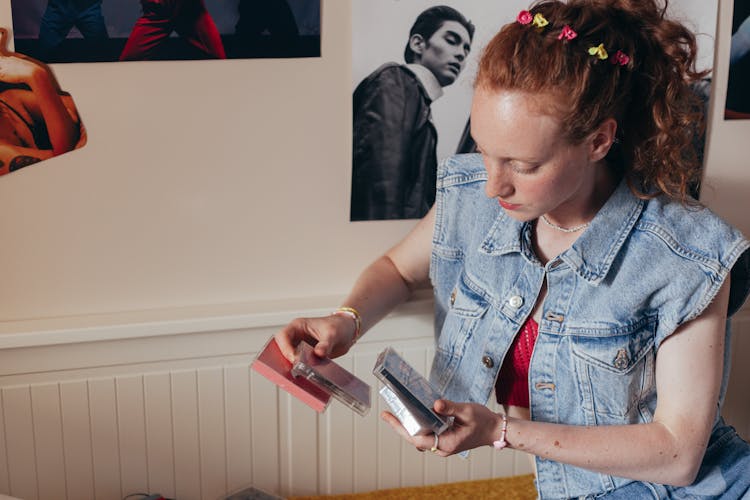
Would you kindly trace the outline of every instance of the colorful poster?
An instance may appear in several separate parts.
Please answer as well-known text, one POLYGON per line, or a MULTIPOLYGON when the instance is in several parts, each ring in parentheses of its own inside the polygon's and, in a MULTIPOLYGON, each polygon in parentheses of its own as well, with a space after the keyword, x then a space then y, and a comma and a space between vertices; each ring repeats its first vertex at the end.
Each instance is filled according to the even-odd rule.
POLYGON ((0 176, 85 146, 86 134, 72 97, 61 89, 53 73, 47 65, 25 55, 7 50, 8 32, 5 28, 0 28, 0 176))
POLYGON ((45 62, 87 62, 112 61, 222 59, 281 57, 320 57, 320 0, 118 0, 114 1, 92 0, 11 0, 16 49, 45 62))

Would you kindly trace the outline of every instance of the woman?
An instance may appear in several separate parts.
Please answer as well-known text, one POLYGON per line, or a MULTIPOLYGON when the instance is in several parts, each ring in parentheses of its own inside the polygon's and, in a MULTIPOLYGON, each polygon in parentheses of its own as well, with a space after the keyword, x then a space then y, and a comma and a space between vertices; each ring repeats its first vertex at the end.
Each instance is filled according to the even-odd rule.
POLYGON ((445 456, 485 445, 522 450, 535 456, 539 498, 744 498, 750 487, 750 447, 718 416, 725 385, 726 319, 743 304, 749 290, 750 244, 740 233, 689 197, 689 189, 701 176, 692 145, 699 105, 689 83, 704 76, 695 70, 695 38, 681 24, 668 20, 655 0, 613 0, 601 1, 540 1, 500 31, 484 50, 477 77, 471 115, 471 132, 480 154, 453 157, 439 167, 436 204, 404 240, 364 271, 342 308, 327 318, 297 319, 276 335, 282 351, 288 355, 302 338, 314 341, 317 355, 335 357, 347 352, 358 336, 409 296, 410 290, 430 281, 435 290, 438 341, 430 379, 445 397, 434 404, 436 412, 456 417, 452 428, 438 436, 409 436, 394 416, 386 412, 382 418, 414 446, 445 456), (506 411, 496 414, 484 405, 493 392, 506 411))
POLYGON ((83 146, 86 140, 75 106, 71 97, 61 91, 54 77, 44 64, 22 55, 6 51, 7 30, 0 28, 0 89, 0 169, 0 176, 24 167, 83 146))

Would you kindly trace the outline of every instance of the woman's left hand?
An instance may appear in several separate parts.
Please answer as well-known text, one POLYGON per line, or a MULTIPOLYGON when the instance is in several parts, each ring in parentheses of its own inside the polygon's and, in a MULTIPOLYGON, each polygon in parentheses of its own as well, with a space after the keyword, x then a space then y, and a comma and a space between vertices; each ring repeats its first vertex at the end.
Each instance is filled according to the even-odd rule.
MULTIPOLYGON (((436 454, 444 457, 482 446, 490 445, 499 438, 502 421, 502 415, 493 412, 486 406, 474 403, 459 403, 441 399, 435 402, 434 407, 435 411, 444 416, 454 416, 453 426, 439 435, 436 454)), ((398 434, 421 451, 430 450, 435 442, 435 435, 426 435, 410 436, 394 415, 388 412, 383 412, 380 417, 391 425, 398 434)))

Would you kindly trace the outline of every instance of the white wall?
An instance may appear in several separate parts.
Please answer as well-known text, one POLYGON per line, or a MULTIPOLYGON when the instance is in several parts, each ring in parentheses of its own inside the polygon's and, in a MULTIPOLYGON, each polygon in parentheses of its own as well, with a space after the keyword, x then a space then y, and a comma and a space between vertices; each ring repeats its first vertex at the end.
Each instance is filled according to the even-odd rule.
MULTIPOLYGON (((414 222, 349 223, 350 149, 350 11, 345 0, 324 2, 322 58, 289 60, 258 60, 65 64, 53 67, 64 88, 73 94, 90 136, 85 148, 0 178, 0 235, 0 320, 76 315, 343 294, 360 268, 405 234, 414 222)), ((1 0, 0 23, 10 25, 9 0, 1 0)))

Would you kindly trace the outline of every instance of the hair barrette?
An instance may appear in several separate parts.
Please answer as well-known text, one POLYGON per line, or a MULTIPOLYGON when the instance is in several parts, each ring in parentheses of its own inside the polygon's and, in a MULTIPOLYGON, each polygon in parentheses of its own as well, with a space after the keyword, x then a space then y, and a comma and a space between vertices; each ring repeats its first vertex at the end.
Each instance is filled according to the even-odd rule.
POLYGON ((601 60, 605 60, 609 57, 604 45, 600 43, 597 47, 590 47, 588 50, 589 55, 597 57, 601 60))
POLYGON ((533 17, 531 13, 530 12, 526 10, 521 10, 523 11, 520 11, 517 17, 517 22, 518 22, 523 25, 525 25, 529 24, 533 21, 533 17))
POLYGON ((532 23, 535 27, 539 28, 543 28, 549 24, 548 20, 540 13, 538 13, 534 15, 532 23))
POLYGON ((617 64, 621 66, 626 66, 630 61, 630 57, 626 54, 619 49, 610 59, 611 64, 617 64))
POLYGON ((569 25, 565 25, 562 30, 558 37, 559 41, 564 39, 569 41, 572 40, 578 36, 577 34, 569 25))
POLYGON ((533 25, 538 28, 543 28, 549 24, 549 21, 540 13, 533 14, 529 11, 523 10, 518 13, 517 20, 522 25, 534 24, 533 25))

